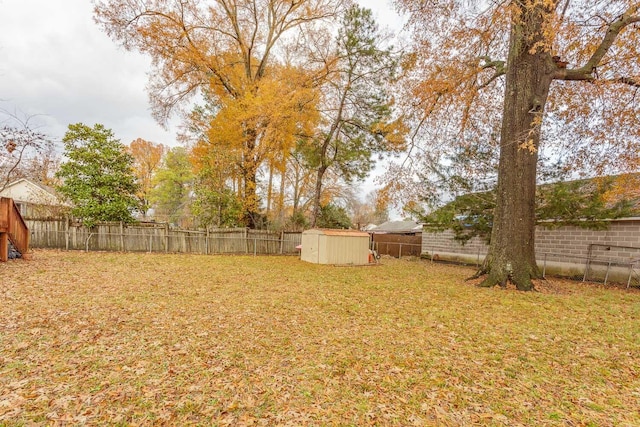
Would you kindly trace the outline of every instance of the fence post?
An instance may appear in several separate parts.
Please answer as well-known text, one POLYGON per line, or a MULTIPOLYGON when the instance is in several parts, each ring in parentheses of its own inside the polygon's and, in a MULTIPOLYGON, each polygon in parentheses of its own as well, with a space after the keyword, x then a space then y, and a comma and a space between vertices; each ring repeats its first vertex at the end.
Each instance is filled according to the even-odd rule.
POLYGON ((164 230, 164 237, 165 249, 165 253, 168 253, 169 251, 169 224, 167 223, 165 223, 164 230))
POLYGON ((121 251, 124 252, 125 252, 124 228, 124 224, 123 221, 120 221, 120 243, 121 251))
POLYGON ((402 243, 399 243, 399 257, 397 258, 401 259, 402 255, 402 243))
POLYGON ((206 227, 205 242, 205 254, 208 255, 209 253, 209 235, 210 231, 209 230, 209 226, 206 227))
POLYGON ((284 232, 285 231, 281 230, 280 237, 280 252, 281 256, 283 254, 284 238, 284 232))
POLYGON ((70 230, 70 218, 66 217, 65 218, 65 250, 69 250, 70 230))
POLYGON ((546 278, 546 271, 547 257, 547 253, 545 253, 544 256, 543 270, 542 277, 545 278, 546 278))
POLYGON ((609 272, 611 264, 611 260, 610 262, 609 260, 606 272, 604 281, 604 285, 608 284, 607 283, 609 272))
POLYGON ((153 251, 153 235, 156 234, 152 232, 152 233, 149 234, 149 253, 152 253, 153 251))
POLYGON ((248 230, 246 227, 243 232, 244 236, 245 244, 245 253, 248 254, 249 252, 249 245, 248 230))
POLYGON ((584 283, 587 279, 588 273, 589 271, 591 258, 592 254, 593 244, 589 244, 588 247, 588 252, 587 259, 585 262, 585 271, 583 277, 583 281, 584 283))
POLYGON ((257 237, 254 237, 254 258, 257 254, 257 237))

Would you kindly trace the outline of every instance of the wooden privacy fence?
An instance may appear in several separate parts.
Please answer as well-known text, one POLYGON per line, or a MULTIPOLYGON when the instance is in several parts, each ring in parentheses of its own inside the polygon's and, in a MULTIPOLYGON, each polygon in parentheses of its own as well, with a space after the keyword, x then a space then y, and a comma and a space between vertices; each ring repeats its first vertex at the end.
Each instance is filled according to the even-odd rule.
POLYGON ((261 230, 251 230, 243 228, 230 229, 187 230, 170 228, 168 224, 148 223, 125 224, 121 223, 102 223, 90 228, 64 220, 27 220, 30 226, 32 247, 41 248, 53 248, 71 250, 100 251, 160 252, 175 253, 224 254, 250 254, 255 255, 298 254, 296 247, 301 241, 301 232, 281 232, 261 230))
POLYGON ((9 241, 21 255, 28 252, 29 244, 29 231, 18 209, 12 199, 2 197, 0 200, 0 261, 5 262, 8 260, 9 241))
POLYGON ((398 258, 405 256, 420 256, 422 249, 422 236, 420 232, 416 235, 381 234, 372 234, 372 243, 373 249, 377 251, 379 255, 389 255, 398 258))

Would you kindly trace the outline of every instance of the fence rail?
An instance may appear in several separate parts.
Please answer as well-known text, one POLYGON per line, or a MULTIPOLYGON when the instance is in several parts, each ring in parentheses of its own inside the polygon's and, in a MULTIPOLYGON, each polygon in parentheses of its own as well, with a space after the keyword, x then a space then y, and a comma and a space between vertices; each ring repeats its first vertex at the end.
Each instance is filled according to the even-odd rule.
POLYGON ((296 254, 301 238, 301 232, 281 232, 243 229, 220 229, 192 230, 174 229, 165 224, 145 223, 131 225, 120 223, 103 223, 90 228, 64 220, 29 220, 30 225, 32 246, 38 248, 52 248, 72 250, 183 253, 216 254, 250 254, 255 255, 296 254))

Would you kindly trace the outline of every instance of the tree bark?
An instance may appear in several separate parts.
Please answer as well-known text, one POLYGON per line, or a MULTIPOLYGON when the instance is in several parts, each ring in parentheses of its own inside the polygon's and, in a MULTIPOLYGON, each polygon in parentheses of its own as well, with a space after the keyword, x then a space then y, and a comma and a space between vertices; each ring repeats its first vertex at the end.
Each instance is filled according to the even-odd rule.
POLYGON ((266 215, 268 219, 270 216, 272 204, 272 200, 273 180, 273 175, 274 169, 273 164, 272 162, 269 166, 269 174, 267 192, 267 193, 266 215))
POLYGON ((259 162, 255 153, 257 136, 254 130, 247 130, 243 159, 241 167, 244 182, 243 195, 244 221, 247 227, 251 229, 255 229, 257 219, 259 214, 258 209, 257 186, 257 171, 259 162))
POLYGON ((327 166, 323 165, 318 168, 317 172, 317 176, 315 188, 313 208, 313 216, 311 224, 312 228, 316 227, 318 218, 320 214, 320 206, 323 176, 327 169, 327 166))
POLYGON ((280 224, 284 225, 285 217, 285 194, 286 184, 285 180, 286 176, 286 166, 284 166, 281 171, 280 175, 281 179, 280 186, 280 193, 278 197, 278 213, 280 224))
POLYGON ((533 290, 531 279, 541 277, 535 258, 535 196, 540 126, 549 90, 556 68, 549 52, 543 49, 542 24, 547 13, 542 6, 522 6, 522 14, 512 26, 506 76, 497 189, 497 197, 489 251, 481 272, 488 274, 481 286, 505 285, 510 281, 520 290, 533 290))
POLYGON ((255 165, 251 164, 247 164, 244 173, 244 221, 247 227, 251 229, 256 229, 256 221, 258 214, 257 204, 258 206, 256 187, 257 189, 257 175, 255 165))

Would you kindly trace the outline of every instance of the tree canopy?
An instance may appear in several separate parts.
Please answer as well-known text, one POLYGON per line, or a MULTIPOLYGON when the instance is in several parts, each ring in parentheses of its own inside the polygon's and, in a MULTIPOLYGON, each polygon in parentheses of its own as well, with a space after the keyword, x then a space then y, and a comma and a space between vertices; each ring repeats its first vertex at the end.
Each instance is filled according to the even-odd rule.
POLYGON ((50 137, 36 130, 32 123, 32 117, 21 118, 19 115, 0 110, 0 192, 4 189, 6 185, 19 178, 26 176, 49 185, 48 179, 52 178, 50 174, 51 164, 56 162, 53 153, 53 144, 50 137))
MULTIPOLYGON (((599 229, 608 227, 609 220, 624 217, 636 216, 640 214, 640 196, 625 188, 620 189, 620 181, 637 180, 639 176, 610 176, 590 179, 539 185, 536 192, 536 220, 539 226, 552 227, 571 225, 591 229, 599 229)), ((420 215, 427 229, 438 231, 449 228, 454 231, 456 240, 464 243, 477 236, 489 243, 490 241, 497 193, 493 190, 462 195, 438 209, 426 215, 420 215)))
POLYGON ((538 56, 551 87, 533 128, 540 136, 540 144, 532 148, 526 133, 514 144, 538 151, 543 172, 554 169, 553 181, 561 174, 605 175, 640 168, 640 127, 636 119, 640 113, 636 94, 640 77, 639 2, 629 0, 609 0, 589 1, 545 0, 490 2, 452 0, 428 2, 397 0, 401 9, 408 14, 413 42, 413 72, 403 83, 405 99, 412 100, 405 106, 412 114, 412 129, 415 133, 412 159, 403 165, 406 176, 418 171, 422 175, 437 166, 447 179, 453 175, 471 178, 464 181, 474 188, 491 187, 495 183, 510 45, 510 36, 526 31, 527 38, 538 37, 534 42, 524 41, 518 47, 538 56), (525 27, 533 17, 537 20, 534 28, 525 27))
POLYGON ((89 227, 100 221, 116 221, 133 222, 132 212, 139 206, 135 195, 138 189, 133 171, 133 158, 110 130, 98 123, 91 127, 80 123, 70 125, 63 139, 66 161, 62 163, 56 175, 63 181, 56 189, 73 203, 72 214, 89 227))
POLYGON ((150 75, 149 93, 155 117, 162 124, 177 109, 186 110, 183 136, 189 148, 195 176, 195 210, 206 224, 241 224, 256 228, 266 221, 272 224, 301 224, 299 215, 309 215, 314 223, 322 206, 335 201, 335 195, 352 180, 364 178, 374 163, 373 154, 402 150, 406 129, 395 113, 391 85, 396 77, 399 57, 390 47, 373 19, 371 11, 357 6, 348 0, 302 0, 291 2, 267 0, 188 0, 177 2, 103 0, 96 3, 95 18, 107 34, 127 48, 144 53, 152 58, 154 70, 150 75), (216 215, 206 215, 208 209, 216 211, 216 215), (195 99, 199 100, 195 108, 190 102, 195 99), (241 216, 237 218, 239 203, 241 216))
POLYGON ((240 184, 237 190, 241 195, 247 225, 252 226, 259 207, 256 192, 258 170, 266 156, 283 151, 294 139, 292 133, 299 133, 299 123, 305 123, 309 104, 313 102, 313 95, 304 90, 308 85, 308 78, 300 79, 297 66, 285 60, 287 50, 296 50, 295 36, 304 30, 311 30, 315 22, 333 18, 342 6, 342 0, 305 0, 290 2, 259 0, 227 0, 170 2, 115 0, 107 0, 96 3, 96 18, 109 35, 129 49, 134 49, 149 55, 157 71, 151 74, 150 95, 154 112, 159 122, 164 122, 173 110, 198 93, 204 95, 210 105, 210 116, 205 144, 229 146, 236 154, 240 184))
POLYGON ((172 147, 165 155, 161 166, 156 173, 153 180, 154 186, 149 195, 155 217, 159 220, 182 225, 192 225, 190 208, 191 204, 194 178, 188 152, 184 147, 172 147))
MULTIPOLYGON (((392 116, 393 99, 390 87, 395 79, 400 57, 391 47, 384 47, 384 38, 372 16, 371 10, 354 5, 345 11, 333 48, 328 51, 329 57, 323 59, 328 62, 332 57, 334 62, 327 77, 320 86, 321 98, 319 108, 322 118, 320 125, 314 135, 303 140, 302 151, 309 165, 317 171, 312 224, 315 225, 320 214, 323 180, 326 169, 333 168, 348 182, 355 178, 362 178, 367 175, 374 163, 373 155, 390 151, 399 151, 403 149, 405 128, 401 120, 392 116)), ((326 46, 316 47, 316 56, 321 57, 326 46)))
POLYGON ((555 172, 600 174, 637 169, 640 165, 640 126, 637 121, 640 105, 636 95, 640 73, 638 31, 635 24, 640 22, 640 2, 628 0, 575 1, 565 0, 538 0, 493 2, 446 0, 429 2, 398 0, 398 4, 408 13, 415 41, 414 75, 405 82, 411 104, 416 139, 428 141, 428 147, 414 146, 415 173, 408 168, 395 169, 394 185, 402 181, 397 174, 403 174, 406 180, 431 176, 446 177, 448 182, 465 183, 468 189, 496 187, 496 203, 489 254, 480 273, 488 273, 483 285, 505 284, 509 280, 522 290, 532 290, 531 279, 539 276, 534 253, 535 192, 539 164, 552 167, 555 172))
POLYGON ((137 139, 131 142, 126 150, 132 155, 134 172, 139 189, 136 195, 139 202, 139 209, 144 217, 150 207, 149 195, 153 187, 153 179, 155 174, 160 166, 164 154, 167 148, 161 144, 156 144, 138 137, 137 139))

